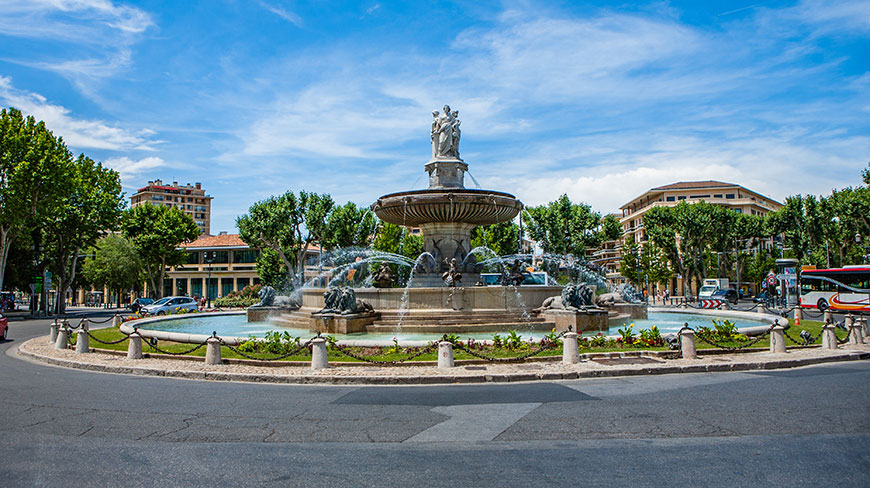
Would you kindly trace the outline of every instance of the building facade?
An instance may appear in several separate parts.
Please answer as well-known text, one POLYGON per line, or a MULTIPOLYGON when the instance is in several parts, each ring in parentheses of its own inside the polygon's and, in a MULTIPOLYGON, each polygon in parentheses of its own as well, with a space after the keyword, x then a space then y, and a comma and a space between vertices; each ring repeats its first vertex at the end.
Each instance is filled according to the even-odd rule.
POLYGON ((721 205, 740 213, 762 216, 782 208, 782 204, 770 198, 736 184, 713 181, 699 181, 695 182, 680 182, 651 189, 620 207, 621 214, 620 223, 623 228, 623 242, 629 235, 634 236, 636 242, 644 242, 648 239, 643 223, 643 215, 651 209, 658 206, 672 207, 681 202, 694 203, 702 201, 712 204, 721 205))
MULTIPOLYGON (((642 245, 648 240, 643 218, 650 209, 661 206, 672 207, 682 202, 691 203, 705 202, 726 207, 736 212, 750 215, 763 216, 782 208, 782 204, 766 196, 736 184, 717 181, 695 181, 691 182, 680 182, 653 188, 620 207, 620 212, 617 216, 623 229, 623 235, 620 241, 608 241, 598 252, 609 277, 612 281, 624 281, 619 272, 619 267, 622 257, 622 248, 626 239, 631 236, 642 245)), ((681 295, 685 293, 685 284, 680 276, 671 279, 669 283, 662 284, 664 289, 668 289, 672 295, 681 295)), ((762 247, 770 247, 773 243, 766 243, 762 247)))
POLYGON ((187 184, 181 187, 176 181, 169 185, 164 185, 160 179, 153 181, 149 181, 147 185, 139 189, 131 198, 131 207, 133 207, 147 203, 179 208, 186 214, 192 217, 202 234, 210 234, 211 196, 207 195, 198 182, 193 185, 187 184))
MULTIPOLYGON (((246 244, 238 235, 222 232, 215 236, 205 235, 190 243, 182 244, 179 248, 189 252, 186 264, 168 269, 164 283, 163 296, 184 295, 200 298, 205 297, 214 299, 242 289, 246 286, 261 283, 256 270, 256 263, 260 253, 246 244)), ((304 257, 304 274, 307 281, 317 276, 319 271, 318 260, 320 253, 320 247, 310 245, 306 250, 304 257)), ((323 267, 323 271, 329 271, 331 267, 323 267)))

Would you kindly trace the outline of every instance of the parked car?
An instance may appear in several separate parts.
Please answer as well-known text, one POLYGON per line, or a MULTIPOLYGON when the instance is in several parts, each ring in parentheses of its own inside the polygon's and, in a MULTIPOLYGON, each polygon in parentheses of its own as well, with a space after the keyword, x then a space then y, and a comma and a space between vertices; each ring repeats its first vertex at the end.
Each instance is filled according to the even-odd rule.
POLYGON ((7 339, 8 329, 8 319, 0 313, 0 340, 4 341, 7 339))
POLYGON ((128 307, 132 312, 137 313, 141 309, 146 306, 153 304, 154 300, 151 298, 138 298, 132 302, 128 307))
POLYGON ((737 304, 739 299, 737 291, 733 289, 721 289, 712 293, 710 297, 712 299, 725 300, 733 304, 737 304))
POLYGON ((165 297, 149 305, 144 306, 142 310, 151 315, 164 315, 170 313, 175 313, 179 310, 198 310, 199 308, 195 300, 191 297, 177 296, 173 296, 171 297, 165 297))
POLYGON ((707 299, 712 298, 713 293, 720 289, 714 285, 706 285, 702 286, 698 293, 698 299, 707 299))

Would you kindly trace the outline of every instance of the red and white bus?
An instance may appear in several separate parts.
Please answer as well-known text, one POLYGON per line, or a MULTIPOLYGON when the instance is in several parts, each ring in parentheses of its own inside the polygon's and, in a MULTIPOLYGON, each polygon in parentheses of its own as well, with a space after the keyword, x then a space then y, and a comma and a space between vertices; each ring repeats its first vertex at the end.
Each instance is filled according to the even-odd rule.
POLYGON ((865 265, 828 269, 811 269, 802 271, 800 276, 801 290, 800 304, 802 308, 810 308, 822 310, 830 309, 834 310, 870 312, 870 266, 865 265))

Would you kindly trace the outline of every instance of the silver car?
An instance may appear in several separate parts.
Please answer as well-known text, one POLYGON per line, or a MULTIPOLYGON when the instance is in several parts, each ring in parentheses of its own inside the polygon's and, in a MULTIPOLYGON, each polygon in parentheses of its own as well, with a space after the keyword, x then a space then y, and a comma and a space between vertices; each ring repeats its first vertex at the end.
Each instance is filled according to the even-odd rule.
POLYGON ((142 307, 143 311, 150 315, 161 315, 177 313, 178 311, 183 310, 189 311, 192 310, 199 310, 196 300, 190 297, 180 296, 173 296, 171 297, 165 297, 153 303, 153 304, 142 307))

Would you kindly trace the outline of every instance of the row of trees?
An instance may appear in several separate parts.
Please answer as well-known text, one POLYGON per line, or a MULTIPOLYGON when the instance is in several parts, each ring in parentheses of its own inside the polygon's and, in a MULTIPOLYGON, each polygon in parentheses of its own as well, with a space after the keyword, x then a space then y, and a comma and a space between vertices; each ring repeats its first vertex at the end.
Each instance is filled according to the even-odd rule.
MULTIPOLYGON (((242 241, 262 251, 257 265, 260 276, 264 283, 274 286, 300 286, 303 278, 305 251, 315 244, 327 252, 340 248, 371 247, 376 250, 402 255, 413 259, 423 252, 423 235, 409 233, 401 226, 379 221, 369 209, 359 207, 351 202, 338 207, 329 195, 303 192, 291 192, 268 198, 251 206, 247 214, 240 216, 236 221, 242 241)), ((617 239, 622 232, 618 222, 612 215, 603 218, 586 204, 571 202, 567 195, 562 195, 558 200, 545 205, 527 208, 522 217, 527 235, 538 242, 546 253, 584 255, 586 248, 598 246, 603 240, 617 239)), ((472 232, 471 243, 473 247, 485 246, 500 256, 521 253, 521 228, 516 222, 505 222, 493 225, 476 227, 472 232)))
POLYGON ((700 283, 708 276, 729 277, 738 282, 760 282, 768 271, 774 268, 776 257, 794 257, 802 264, 823 267, 860 263, 864 259, 862 244, 855 239, 867 239, 870 234, 870 165, 863 172, 864 186, 835 190, 828 196, 821 197, 797 195, 787 198, 784 207, 763 217, 738 213, 726 207, 702 202, 690 204, 682 202, 673 207, 654 207, 644 214, 643 221, 648 240, 641 245, 630 238, 625 241, 620 269, 623 276, 638 284, 662 282, 679 273, 686 281, 700 283))
MULTIPOLYGON (((176 250, 179 244, 197 238, 199 231, 192 219, 176 208, 147 205, 125 210, 126 202, 118 173, 82 154, 74 156, 61 137, 56 137, 44 124, 14 108, 0 109, 0 289, 28 289, 30 284, 51 272, 57 295, 57 310, 63 313, 65 290, 90 284, 113 286, 121 282, 127 290, 146 275, 153 289, 160 294, 164 267, 182 263, 186 256, 176 250), (132 260, 120 259, 117 249, 126 246, 136 255, 132 260), (100 239, 120 230, 124 235, 101 244, 100 239), (136 278, 119 279, 126 274, 136 278)), ((44 309, 46 293, 43 289, 41 302, 44 309)))

